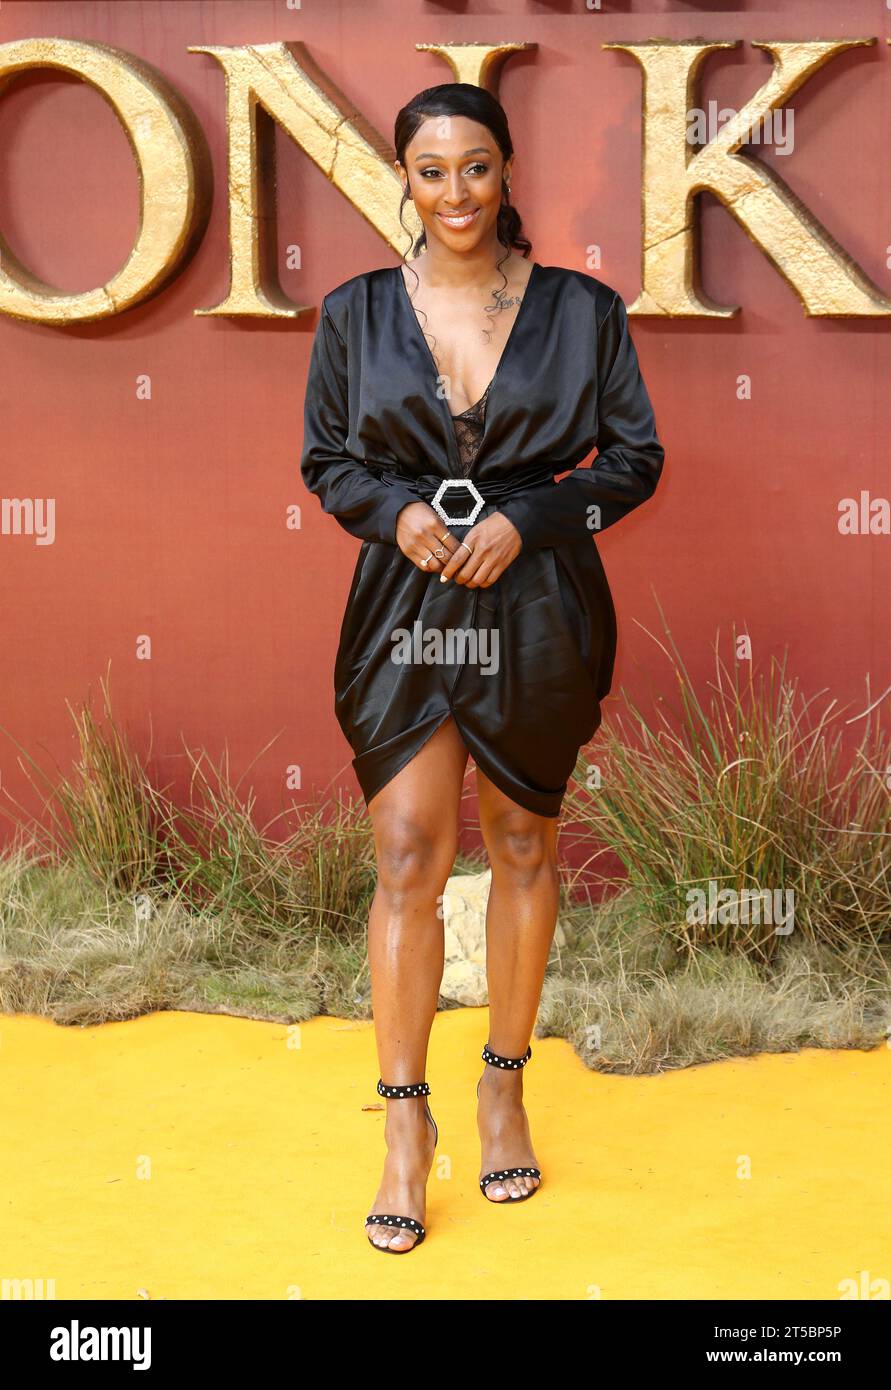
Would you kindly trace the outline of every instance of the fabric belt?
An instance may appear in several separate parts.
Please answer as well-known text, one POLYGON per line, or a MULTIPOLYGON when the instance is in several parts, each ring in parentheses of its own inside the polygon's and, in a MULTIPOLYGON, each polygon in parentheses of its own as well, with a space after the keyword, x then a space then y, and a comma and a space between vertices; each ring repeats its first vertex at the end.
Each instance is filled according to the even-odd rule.
POLYGON ((427 501, 447 525, 473 525, 484 506, 498 503, 517 494, 545 484, 553 484, 554 474, 550 465, 539 464, 516 469, 509 474, 480 483, 471 477, 444 476, 440 474, 411 475, 367 464, 371 472, 387 485, 402 485, 417 493, 419 500, 427 501), (468 513, 459 517, 452 514, 456 509, 468 513))

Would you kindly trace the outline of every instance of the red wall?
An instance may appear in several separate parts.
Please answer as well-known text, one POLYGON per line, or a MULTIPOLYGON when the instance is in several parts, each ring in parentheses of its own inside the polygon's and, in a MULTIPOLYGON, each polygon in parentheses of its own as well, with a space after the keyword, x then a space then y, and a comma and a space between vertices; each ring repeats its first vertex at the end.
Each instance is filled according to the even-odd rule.
MULTIPOLYGON (((316 314, 285 325, 194 317, 193 310, 220 302, 228 284, 223 75, 214 60, 186 46, 299 40, 389 141, 396 109, 418 90, 452 78, 444 63, 414 49, 415 42, 533 40, 535 53, 507 61, 500 84, 517 151, 513 191, 538 261, 586 269, 586 247, 602 247, 600 275, 631 303, 639 291, 641 70, 628 55, 603 50, 602 43, 664 36, 744 39, 741 48, 709 59, 702 95, 738 107, 767 79, 770 58, 748 41, 876 35, 876 46, 838 56, 795 96, 796 150, 788 159, 759 150, 876 283, 890 294, 891 178, 886 151, 891 119, 891 14, 875 3, 799 0, 776 9, 627 4, 591 14, 580 4, 437 5, 410 0, 306 2, 297 12, 279 3, 2 3, 0 41, 45 35, 94 39, 126 49, 161 69, 199 115, 213 155, 216 189, 212 220, 196 257, 163 295, 112 321, 56 330, 0 317, 0 400, 3 446, 1 496, 56 498, 56 544, 0 534, 3 619, 0 724, 30 750, 66 765, 74 746, 65 702, 82 700, 110 663, 114 708, 140 748, 148 748, 150 719, 157 775, 181 787, 185 767, 180 737, 217 755, 227 743, 236 773, 277 733, 281 735, 251 773, 263 816, 282 807, 287 767, 301 765, 304 790, 336 776, 354 790, 349 751, 332 715, 332 671, 338 628, 358 544, 322 513, 299 479, 303 389, 316 314), (303 530, 286 529, 286 508, 303 505, 303 530), (136 378, 151 374, 152 401, 136 400, 136 378), (152 661, 135 659, 141 633, 152 636, 152 661)), ((620 647, 614 688, 673 690, 666 661, 636 623, 657 628, 656 594, 694 673, 709 675, 715 631, 748 630, 759 663, 786 647, 806 690, 824 688, 862 708, 867 672, 874 697, 891 684, 887 616, 891 537, 838 535, 837 504, 846 495, 889 495, 889 321, 808 320, 797 297, 719 203, 705 197, 701 241, 702 285, 716 302, 743 306, 736 319, 720 323, 631 320, 667 457, 657 497, 599 541, 619 612, 620 647), (752 377, 753 400, 736 400, 737 376, 752 377)), ((128 254, 138 218, 137 178, 128 145, 109 107, 88 87, 46 72, 16 82, 0 100, 0 227, 34 273, 69 291, 105 281, 128 254)), ((277 132, 281 285, 295 301, 316 304, 333 285, 396 257, 302 153, 277 132), (302 247, 303 270, 285 268, 285 249, 302 247)), ((1 785, 26 797, 13 745, 0 734, 1 785)))

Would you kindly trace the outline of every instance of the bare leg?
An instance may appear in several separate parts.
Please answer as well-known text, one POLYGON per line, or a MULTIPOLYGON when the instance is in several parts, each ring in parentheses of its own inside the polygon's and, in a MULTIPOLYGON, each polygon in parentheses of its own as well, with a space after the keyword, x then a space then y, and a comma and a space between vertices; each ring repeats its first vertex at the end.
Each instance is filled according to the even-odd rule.
MULTIPOLYGON (((517 805, 476 769, 481 827, 493 873, 486 918, 487 968, 490 1019, 489 1044, 494 1052, 517 1059, 525 1053, 533 1030, 559 905, 559 881, 556 850, 559 818, 540 817, 517 805)), ((514 1167, 540 1166, 533 1151, 523 1100, 523 1069, 505 1070, 485 1065, 479 1093, 478 1119, 482 1148, 481 1179, 487 1172, 514 1167)), ((538 1187, 538 1179, 526 1176, 491 1182, 484 1194, 493 1201, 510 1200, 538 1187)))
MULTIPOLYGON (((444 930, 438 904, 458 850, 458 819, 467 751, 451 716, 434 733, 407 766, 370 801, 368 809, 373 822, 378 878, 369 919, 368 947, 372 986, 372 1004, 381 1077, 387 1085, 405 1085, 425 1078, 428 1039, 436 1009, 444 964, 444 930)), ((433 1158, 434 1131, 426 1115, 425 1097, 388 1100, 385 1136, 388 1150, 382 1182, 370 1211, 403 1215, 424 1223, 426 1183, 433 1158)), ((374 1243, 397 1250, 410 1249, 416 1235, 384 1226, 368 1226, 367 1233, 374 1243)))

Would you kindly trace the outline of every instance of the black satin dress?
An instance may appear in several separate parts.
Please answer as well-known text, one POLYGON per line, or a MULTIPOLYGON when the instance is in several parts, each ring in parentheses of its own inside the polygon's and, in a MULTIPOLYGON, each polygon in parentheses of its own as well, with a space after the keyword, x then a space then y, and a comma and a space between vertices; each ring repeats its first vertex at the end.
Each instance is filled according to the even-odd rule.
MULTIPOLYGON (((606 284, 582 272, 536 263, 485 398, 461 416, 453 418, 399 266, 367 272, 344 282, 325 297, 312 349, 305 400, 301 477, 345 530, 363 540, 346 605, 334 669, 335 715, 354 753, 353 765, 366 803, 402 769, 450 714, 479 769, 514 802, 538 815, 556 817, 580 751, 601 724, 600 703, 610 690, 616 649, 616 616, 595 536, 653 495, 665 458, 620 296, 606 284), (427 574, 401 553, 395 539, 397 515, 410 501, 433 501, 442 480, 469 477, 483 501, 476 523, 500 509, 516 527, 523 541, 521 553, 491 588, 470 589, 427 574), (395 633, 490 629, 488 653, 498 650, 497 669, 488 669, 474 648, 447 647, 434 664, 393 660, 395 633), (592 467, 577 467, 597 446, 592 467)), ((447 515, 467 517, 475 501, 461 485, 441 499, 447 515)), ((448 525, 458 541, 467 536, 469 525, 448 525)))

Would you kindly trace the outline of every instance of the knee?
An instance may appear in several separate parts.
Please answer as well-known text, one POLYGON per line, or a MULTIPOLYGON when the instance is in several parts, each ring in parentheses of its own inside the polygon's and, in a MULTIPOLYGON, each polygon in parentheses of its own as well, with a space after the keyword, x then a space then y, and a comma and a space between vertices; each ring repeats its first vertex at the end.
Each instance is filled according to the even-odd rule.
POLYGON ((530 881, 543 872, 556 872, 556 857, 552 835, 538 820, 520 814, 509 814, 501 819, 496 827, 492 828, 486 842, 494 872, 506 873, 522 881, 530 881))
POLYGON ((377 836, 378 885, 393 897, 403 897, 414 894, 439 893, 454 861, 458 847, 457 829, 453 836, 408 818, 399 818, 390 822, 377 836))

